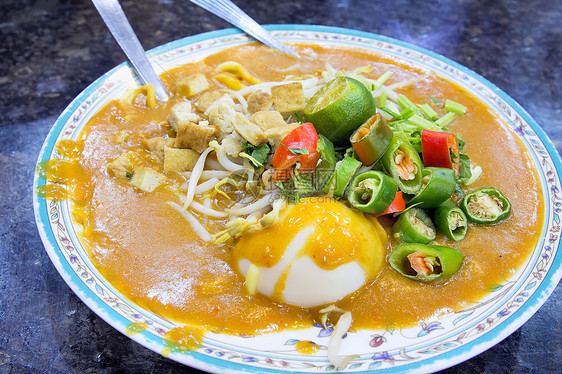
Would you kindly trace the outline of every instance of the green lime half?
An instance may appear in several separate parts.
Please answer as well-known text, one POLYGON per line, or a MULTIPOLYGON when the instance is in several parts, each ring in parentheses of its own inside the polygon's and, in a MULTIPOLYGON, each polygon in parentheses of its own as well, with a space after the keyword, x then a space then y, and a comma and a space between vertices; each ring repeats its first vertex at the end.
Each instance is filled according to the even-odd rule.
POLYGON ((304 111, 304 115, 306 120, 314 125, 318 133, 324 135, 336 145, 342 145, 348 143, 350 135, 363 123, 375 113, 376 109, 374 100, 370 92, 362 83, 355 79, 348 77, 337 77, 327 83, 311 97, 305 106, 304 111))

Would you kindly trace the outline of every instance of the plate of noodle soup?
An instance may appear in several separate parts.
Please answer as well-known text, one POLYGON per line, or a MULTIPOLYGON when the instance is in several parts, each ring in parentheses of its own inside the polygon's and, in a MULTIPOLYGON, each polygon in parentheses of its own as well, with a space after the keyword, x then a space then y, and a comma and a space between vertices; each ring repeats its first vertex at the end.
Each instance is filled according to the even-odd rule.
MULTIPOLYGON (((149 51, 151 62, 172 94, 170 103, 150 102, 151 90, 143 86, 128 63, 121 64, 95 81, 71 102, 55 123, 39 154, 34 199, 36 221, 46 250, 64 280, 89 308, 119 331, 140 344, 177 362, 209 372, 371 372, 432 372, 458 364, 497 344, 527 321, 547 299, 562 277, 560 247, 561 158, 538 124, 508 95, 474 72, 442 56, 397 40, 359 31, 323 26, 279 25, 266 27, 278 38, 294 46, 304 63, 257 44, 235 29, 215 31, 172 42, 149 51), (276 82, 299 83, 306 101, 333 77, 349 74, 372 83, 387 72, 388 98, 397 92, 415 101, 451 99, 467 107, 466 115, 459 115, 450 127, 461 135, 474 172, 479 165, 482 173, 466 191, 492 184, 509 197, 513 206, 509 218, 491 225, 470 224, 467 238, 456 243, 440 234, 435 243, 459 248, 465 255, 462 267, 449 279, 432 284, 407 280, 383 261, 396 243, 389 230, 395 219, 391 214, 373 221, 329 196, 303 197, 295 204, 261 177, 264 169, 253 167, 259 152, 236 158, 241 148, 230 154, 225 138, 243 141, 212 121, 213 108, 224 118, 221 105, 200 100, 206 90, 220 91, 226 110, 241 121, 249 121, 248 98, 257 86, 274 96, 276 82), (358 286, 341 295, 306 304, 314 297, 295 295, 265 284, 252 285, 250 273, 267 274, 248 259, 269 245, 268 260, 281 261, 285 253, 275 253, 274 241, 292 247, 283 233, 306 232, 307 219, 332 215, 346 222, 349 234, 336 234, 340 223, 326 222, 336 241, 360 238, 358 248, 365 248, 376 241, 382 260, 380 268, 365 270, 369 261, 359 265, 367 273, 358 286), (205 131, 203 147, 186 134, 187 148, 176 147, 182 128, 180 111, 174 126, 171 114, 186 102, 205 131), (202 73, 213 88, 192 93, 178 83, 202 73), (189 171, 161 161, 175 152, 191 159, 189 171), (337 316, 353 316, 343 331, 337 316), (466 125, 472 120, 480 123, 472 129, 466 125), (497 266, 497 273, 481 276, 497 266)), ((262 139, 238 129, 248 149, 256 152, 260 144, 270 144, 269 160, 283 137, 304 121, 289 109, 274 116, 289 127, 280 133, 263 131, 262 139)), ((329 266, 313 274, 327 277, 309 293, 330 282, 329 266)), ((311 254, 318 249, 316 244, 303 244, 311 254)), ((291 148, 302 158, 309 152, 291 148)))

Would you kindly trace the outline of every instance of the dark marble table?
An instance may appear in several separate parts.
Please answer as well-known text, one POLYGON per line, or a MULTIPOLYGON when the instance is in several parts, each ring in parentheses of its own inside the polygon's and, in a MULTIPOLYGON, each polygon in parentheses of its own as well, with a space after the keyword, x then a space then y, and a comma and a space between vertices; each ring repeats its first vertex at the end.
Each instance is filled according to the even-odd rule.
MULTIPOLYGON (((44 251, 34 222, 31 185, 35 162, 42 143, 55 119, 73 97, 99 76, 124 60, 124 56, 106 29, 91 3, 85 0, 23 0, 16 2, 3 0, 0 4, 0 349, 0 372, 28 373, 94 373, 195 372, 146 349, 115 330, 86 307, 61 279, 44 251)), ((515 99, 535 118, 555 144, 562 151, 562 27, 562 2, 551 0, 519 0, 383 1, 322 0, 235 1, 260 23, 291 23, 333 25, 377 33, 407 41, 444 55, 470 68, 493 82, 515 99)), ((444 371, 448 373, 558 373, 562 371, 562 289, 559 285, 548 301, 526 324, 498 345, 468 361, 444 371)), ((229 27, 225 22, 184 0, 135 1, 125 0, 123 6, 146 49, 189 35, 229 27)))

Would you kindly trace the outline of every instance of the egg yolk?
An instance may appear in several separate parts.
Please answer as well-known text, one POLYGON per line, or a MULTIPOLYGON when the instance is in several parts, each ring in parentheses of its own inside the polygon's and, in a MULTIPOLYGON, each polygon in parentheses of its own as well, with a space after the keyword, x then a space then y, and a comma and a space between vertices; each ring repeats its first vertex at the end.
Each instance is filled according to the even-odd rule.
POLYGON ((374 279, 381 270, 388 242, 385 231, 376 219, 368 219, 363 213, 353 210, 344 204, 330 198, 304 198, 297 204, 291 204, 281 213, 277 222, 271 227, 244 235, 234 248, 235 259, 241 273, 245 276, 251 264, 258 267, 257 291, 282 302, 308 307, 321 305, 336 301, 357 290, 366 282, 374 279))

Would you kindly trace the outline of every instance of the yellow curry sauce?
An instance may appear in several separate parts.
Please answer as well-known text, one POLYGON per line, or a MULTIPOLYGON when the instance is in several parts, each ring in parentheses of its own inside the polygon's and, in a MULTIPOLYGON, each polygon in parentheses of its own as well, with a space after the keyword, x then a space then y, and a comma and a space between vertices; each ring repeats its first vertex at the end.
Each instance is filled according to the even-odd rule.
MULTIPOLYGON (((112 101, 91 119, 78 142, 61 144, 59 150, 72 159, 64 164, 56 160, 42 166, 43 172, 50 180, 68 182, 68 191, 40 191, 47 197, 59 198, 68 194, 73 201, 75 220, 84 226, 83 241, 95 265, 111 284, 138 305, 171 320, 224 333, 253 334, 280 330, 290 327, 306 327, 318 320, 318 311, 279 304, 262 295, 249 296, 244 286, 244 278, 236 272, 232 257, 233 242, 216 246, 205 244, 195 235, 187 222, 165 202, 176 199, 173 189, 183 181, 171 175, 172 186, 149 193, 140 192, 107 172, 107 164, 129 149, 147 155, 140 161, 163 173, 162 166, 153 160, 139 143, 141 139, 169 134, 171 128, 164 122, 171 106, 182 98, 177 96, 153 110, 144 106, 142 94, 131 104, 112 101), (126 141, 120 143, 115 141, 116 136, 126 136, 126 141)), ((458 310, 482 298, 485 293, 514 273, 537 243, 543 223, 543 204, 538 177, 520 141, 492 111, 463 89, 435 76, 362 51, 341 49, 329 49, 307 45, 296 47, 303 58, 297 65, 295 59, 258 45, 248 45, 220 52, 200 62, 177 68, 163 75, 163 79, 172 93, 177 81, 194 72, 211 75, 217 65, 225 61, 238 61, 263 81, 278 81, 289 75, 315 74, 323 69, 326 61, 336 68, 349 70, 371 64, 375 69, 369 76, 376 78, 386 71, 395 72, 390 82, 419 77, 420 81, 397 90, 416 102, 423 103, 434 97, 441 100, 450 99, 469 107, 467 114, 457 118, 451 127, 466 143, 465 152, 474 164, 483 167, 484 173, 470 189, 492 185, 501 190, 513 204, 511 216, 498 224, 484 226, 470 225, 467 238, 455 243, 442 236, 435 242, 460 249, 466 255, 462 269, 445 283, 423 284, 404 278, 385 264, 377 279, 337 304, 341 309, 352 312, 354 329, 407 326, 442 313, 458 310)), ((387 230, 393 219, 385 217, 379 220, 387 230)), ((313 352, 317 348, 303 344, 298 351, 313 352)), ((217 219, 215 224, 218 231, 224 222, 217 219)), ((170 339, 181 343, 181 335, 170 339)), ((189 337, 197 335, 189 328, 189 337)))

